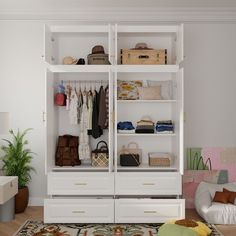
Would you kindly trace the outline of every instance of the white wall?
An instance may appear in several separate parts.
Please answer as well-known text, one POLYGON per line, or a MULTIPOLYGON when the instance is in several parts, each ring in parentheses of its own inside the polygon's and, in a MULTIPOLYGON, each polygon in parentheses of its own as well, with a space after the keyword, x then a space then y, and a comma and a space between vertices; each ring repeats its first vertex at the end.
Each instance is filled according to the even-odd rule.
MULTIPOLYGON (((185 109, 186 113, 185 134, 185 146, 235 146, 236 140, 236 128, 235 124, 236 116, 236 95, 235 91, 236 85, 236 59, 235 61, 236 49, 235 45, 236 39, 236 24, 185 24, 185 53, 186 57, 185 66, 185 109)), ((33 178, 30 187, 30 195, 32 204, 42 203, 42 199, 46 194, 46 178, 44 174, 45 130, 42 120, 42 112, 44 109, 44 65, 41 56, 43 53, 43 22, 39 21, 0 21, 0 87, 1 91, 0 104, 0 111, 9 111, 11 115, 11 127, 24 129, 32 126, 33 130, 28 137, 30 142, 30 148, 38 155, 33 159, 33 164, 37 170, 37 175, 33 174, 33 178)))
POLYGON ((30 195, 33 201, 41 200, 46 193, 46 178, 44 174, 45 140, 45 128, 42 119, 42 112, 44 109, 44 100, 45 96, 44 87, 44 64, 41 57, 43 53, 43 24, 39 22, 9 21, 0 21, 0 86, 1 90, 0 101, 0 111, 6 111, 10 112, 10 128, 23 130, 29 127, 33 129, 28 136, 30 147, 37 155, 34 157, 33 164, 37 171, 37 175, 33 174, 30 186, 30 195))
POLYGON ((191 24, 185 26, 185 54, 186 58, 185 63, 185 110, 186 114, 185 131, 185 147, 236 147, 236 127, 235 123, 236 119, 236 61, 235 57, 236 53, 236 24, 191 24))

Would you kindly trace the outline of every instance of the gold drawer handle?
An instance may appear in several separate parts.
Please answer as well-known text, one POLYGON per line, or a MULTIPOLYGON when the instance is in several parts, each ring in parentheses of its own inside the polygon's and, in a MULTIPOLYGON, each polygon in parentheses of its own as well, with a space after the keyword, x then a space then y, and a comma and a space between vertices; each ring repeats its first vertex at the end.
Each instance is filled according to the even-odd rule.
POLYGON ((147 185, 152 186, 156 184, 154 183, 143 183, 143 185, 147 185))
POLYGON ((82 186, 86 186, 88 184, 86 183, 76 183, 73 185, 82 186))
POLYGON ((156 211, 144 211, 145 214, 156 213, 158 212, 156 211))
POLYGON ((75 213, 78 214, 76 213, 80 214, 84 214, 86 212, 84 211, 72 211, 72 213, 75 213))

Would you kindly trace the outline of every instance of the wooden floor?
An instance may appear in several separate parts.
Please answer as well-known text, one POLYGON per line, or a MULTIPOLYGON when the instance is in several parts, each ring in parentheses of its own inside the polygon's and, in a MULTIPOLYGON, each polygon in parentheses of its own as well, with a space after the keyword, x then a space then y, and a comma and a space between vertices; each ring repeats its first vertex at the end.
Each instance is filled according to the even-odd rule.
MULTIPOLYGON (((23 225, 25 221, 29 219, 32 220, 38 220, 42 221, 43 219, 43 207, 28 207, 24 213, 20 214, 16 214, 15 220, 8 222, 4 223, 0 223, 0 236, 13 236, 18 229, 23 225)), ((236 225, 232 226, 222 225, 217 225, 217 228, 222 232, 224 236, 236 236, 236 225)), ((190 219, 201 220, 202 220, 194 210, 186 210, 186 218, 190 219)))

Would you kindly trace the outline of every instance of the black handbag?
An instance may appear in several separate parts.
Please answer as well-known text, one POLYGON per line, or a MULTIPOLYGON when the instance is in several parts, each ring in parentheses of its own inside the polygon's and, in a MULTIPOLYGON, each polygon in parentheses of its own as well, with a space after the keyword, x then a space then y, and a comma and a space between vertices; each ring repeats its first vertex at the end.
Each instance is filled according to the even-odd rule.
POLYGON ((120 157, 120 165, 123 166, 138 166, 140 165, 139 156, 138 154, 121 154, 120 157))
POLYGON ((130 143, 129 143, 127 147, 123 146, 121 151, 120 154, 120 165, 123 166, 139 166, 141 161, 141 155, 142 151, 139 148, 137 143, 132 142, 130 143), (131 148, 132 143, 136 147, 131 148))

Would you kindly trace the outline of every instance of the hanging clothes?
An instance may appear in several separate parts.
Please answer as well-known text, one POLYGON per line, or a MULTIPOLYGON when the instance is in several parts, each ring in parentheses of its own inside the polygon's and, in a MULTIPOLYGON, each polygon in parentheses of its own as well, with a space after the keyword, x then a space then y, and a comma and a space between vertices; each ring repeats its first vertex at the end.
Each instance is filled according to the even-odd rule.
POLYGON ((101 128, 98 124, 99 110, 99 95, 95 89, 94 91, 93 104, 92 121, 92 137, 96 139, 102 135, 103 133, 102 129, 101 128))
POLYGON ((88 122, 89 120, 88 127, 88 134, 91 134, 92 130, 92 122, 93 106, 93 95, 91 89, 88 93, 88 122))
POLYGON ((83 105, 83 98, 82 91, 80 90, 77 96, 78 96, 78 107, 77 111, 78 115, 77 114, 78 120, 78 124, 80 124, 81 120, 82 109, 83 105))
POLYGON ((65 90, 66 98, 66 110, 69 111, 70 109, 70 101, 71 97, 70 99, 71 95, 71 86, 69 85, 67 85, 65 90))
POLYGON ((106 111, 106 119, 104 127, 106 129, 108 129, 109 123, 109 87, 107 84, 105 91, 105 97, 106 111))
POLYGON ((105 128, 105 124, 107 116, 106 101, 106 94, 104 89, 103 86, 101 86, 99 92, 99 108, 98 125, 102 128, 100 129, 104 129, 105 128))
POLYGON ((87 133, 88 132, 89 120, 88 121, 89 114, 87 100, 87 94, 84 90, 83 95, 83 101, 81 117, 80 124, 80 133, 79 138, 80 136, 79 151, 79 156, 80 160, 90 159, 91 157, 91 152, 89 144, 89 137, 87 133))
POLYGON ((75 88, 74 88, 71 93, 70 100, 69 114, 70 124, 74 125, 77 124, 78 124, 78 111, 77 113, 78 107, 78 99, 77 94, 75 88))

